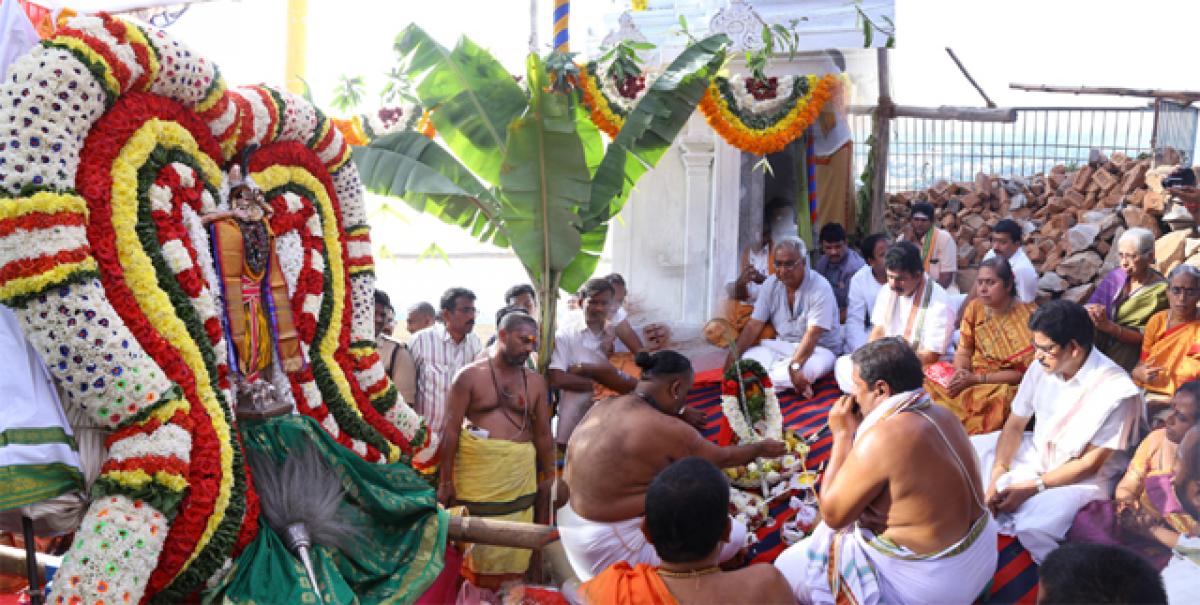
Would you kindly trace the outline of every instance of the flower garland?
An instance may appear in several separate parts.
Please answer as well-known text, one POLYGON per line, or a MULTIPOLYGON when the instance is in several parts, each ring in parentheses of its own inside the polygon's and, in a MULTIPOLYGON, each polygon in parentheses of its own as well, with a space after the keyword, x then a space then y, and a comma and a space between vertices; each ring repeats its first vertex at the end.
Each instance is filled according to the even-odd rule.
POLYGON ((722 77, 715 78, 700 101, 700 109, 711 127, 735 148, 760 155, 779 151, 801 136, 816 119, 821 109, 842 82, 837 75, 814 76, 809 75, 792 78, 790 93, 781 98, 757 100, 744 82, 735 84, 722 77))
POLYGON ((778 400, 768 375, 761 365, 752 360, 742 359, 727 371, 722 386, 722 410, 734 434, 741 443, 749 443, 768 439, 781 440, 783 436, 783 419, 778 400))
POLYGON ((339 441, 368 460, 410 459, 423 471, 435 450, 422 420, 406 405, 395 405, 394 390, 373 350, 350 351, 350 339, 370 332, 373 276, 367 234, 347 227, 366 224, 361 189, 345 135, 320 112, 298 96, 261 86, 228 90, 215 65, 165 33, 101 14, 66 17, 55 35, 16 61, 0 86, 0 123, 19 125, 0 134, 0 300, 14 308, 26 333, 66 392, 66 401, 112 432, 91 505, 54 588, 53 602, 184 601, 223 572, 257 531, 258 506, 230 410, 229 363, 208 239, 198 216, 217 207, 222 176, 219 166, 254 143, 266 150, 283 141, 303 151, 303 162, 279 153, 255 153, 254 173, 265 176, 278 166, 297 194, 283 204, 309 210, 278 243, 293 305, 309 366, 287 379, 298 409, 313 416, 339 441))
POLYGON ((578 89, 581 101, 593 123, 611 138, 615 138, 624 124, 625 118, 650 87, 643 83, 632 96, 627 95, 626 91, 620 90, 613 78, 603 76, 595 62, 589 62, 586 66, 582 65, 578 66, 579 70, 578 89))

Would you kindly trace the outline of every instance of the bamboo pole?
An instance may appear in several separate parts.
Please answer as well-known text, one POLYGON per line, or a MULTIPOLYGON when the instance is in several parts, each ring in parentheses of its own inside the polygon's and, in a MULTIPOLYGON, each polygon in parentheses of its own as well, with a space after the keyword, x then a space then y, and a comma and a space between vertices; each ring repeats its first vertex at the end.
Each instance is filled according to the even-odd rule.
POLYGON ((448 539, 487 545, 536 550, 540 550, 558 539, 558 531, 555 527, 547 525, 473 517, 465 517, 451 516, 448 532, 448 539))
POLYGON ((969 73, 963 64, 958 58, 951 48, 946 47, 945 50, 969 82, 983 98, 988 108, 995 108, 996 104, 989 98, 982 88, 969 73))
POLYGON ((874 157, 874 172, 872 176, 872 193, 870 213, 870 232, 882 232, 884 228, 884 219, 886 192, 887 161, 890 135, 890 124, 893 108, 890 93, 890 74, 887 49, 877 48, 877 58, 879 89, 879 96, 875 113, 873 127, 874 144, 871 152, 874 157))
POLYGON ((1077 94, 1090 94, 1114 96, 1129 96, 1171 99, 1187 103, 1188 102, 1200 101, 1200 91, 1192 91, 1153 89, 1138 89, 1118 87, 1065 86, 1030 84, 1010 83, 1010 88, 1023 91, 1077 94))
POLYGON ((305 75, 306 67, 307 17, 307 0, 288 0, 285 75, 284 85, 289 92, 301 95, 304 91, 305 85, 302 79, 305 75))

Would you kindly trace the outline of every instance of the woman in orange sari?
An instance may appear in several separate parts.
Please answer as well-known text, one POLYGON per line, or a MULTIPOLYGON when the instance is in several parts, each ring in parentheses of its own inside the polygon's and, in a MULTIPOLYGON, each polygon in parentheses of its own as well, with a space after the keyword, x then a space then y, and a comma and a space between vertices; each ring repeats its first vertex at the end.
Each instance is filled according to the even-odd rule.
POLYGON ((1193 378, 1200 377, 1200 314, 1196 308, 1200 298, 1200 269, 1184 263, 1170 272, 1167 294, 1169 308, 1152 316, 1146 326, 1140 362, 1131 372, 1134 382, 1145 389, 1151 414, 1161 409, 1179 385, 1193 378))
POLYGON ((1010 404, 1025 371, 1033 359, 1032 336, 1028 326, 1029 319, 1037 306, 1017 299, 1014 275, 1007 259, 997 256, 981 263, 975 286, 977 297, 968 303, 960 328, 960 340, 954 360, 954 373, 946 387, 928 379, 925 384, 932 400, 956 412, 968 434, 975 435, 999 430, 1006 420, 1010 404))

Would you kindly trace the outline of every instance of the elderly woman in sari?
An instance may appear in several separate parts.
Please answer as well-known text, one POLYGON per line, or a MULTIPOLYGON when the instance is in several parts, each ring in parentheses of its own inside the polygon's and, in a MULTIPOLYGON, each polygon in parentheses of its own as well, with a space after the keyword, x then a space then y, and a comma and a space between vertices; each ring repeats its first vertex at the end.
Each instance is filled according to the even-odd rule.
POLYGON ((975 286, 976 297, 967 304, 960 327, 960 339, 954 359, 955 371, 946 388, 931 380, 926 381, 926 388, 934 401, 954 411, 962 422, 968 434, 974 435, 1000 430, 1007 418, 1009 406, 1025 371, 1034 358, 1031 333, 1027 324, 1037 306, 1018 300, 1013 270, 1007 260, 998 256, 981 262, 975 286))
POLYGON ((1180 535, 1200 535, 1200 526, 1181 505, 1175 489, 1179 479, 1176 474, 1182 439, 1197 423, 1200 412, 1200 381, 1192 380, 1181 385, 1171 401, 1171 410, 1163 427, 1152 431, 1141 443, 1116 489, 1115 500, 1092 501, 1078 513, 1066 539, 1125 546, 1141 553, 1161 570, 1167 563, 1180 535))
POLYGON ((1123 233, 1117 243, 1120 266, 1112 270, 1100 283, 1086 305, 1097 330, 1096 346, 1107 356, 1127 371, 1132 371, 1140 357, 1145 325, 1154 314, 1166 308, 1166 279, 1152 267, 1155 241, 1152 231, 1142 228, 1133 228, 1123 233))
POLYGON ((1200 313, 1196 307, 1200 299, 1200 269, 1184 263, 1171 271, 1168 281, 1167 294, 1169 308, 1152 316, 1147 324, 1142 347, 1141 361, 1132 372, 1134 382, 1146 390, 1146 398, 1154 412, 1155 403, 1165 403, 1181 383, 1200 376, 1200 313))

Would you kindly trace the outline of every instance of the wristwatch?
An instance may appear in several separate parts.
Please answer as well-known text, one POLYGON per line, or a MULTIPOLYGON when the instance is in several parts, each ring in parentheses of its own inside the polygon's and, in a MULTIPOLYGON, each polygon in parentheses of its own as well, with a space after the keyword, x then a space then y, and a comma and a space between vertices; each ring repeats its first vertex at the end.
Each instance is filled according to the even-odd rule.
POLYGON ((1035 482, 1037 487, 1037 491, 1040 493, 1046 491, 1047 487, 1043 480, 1041 476, 1037 477, 1035 482))
POLYGON ((800 371, 802 368, 802 364, 798 362, 794 362, 790 363, 789 368, 792 371, 800 371))

